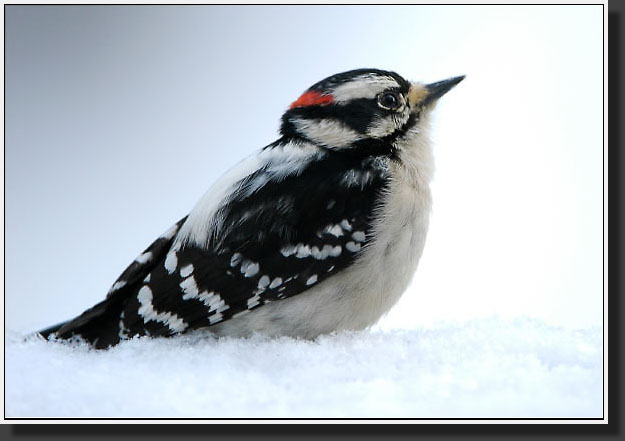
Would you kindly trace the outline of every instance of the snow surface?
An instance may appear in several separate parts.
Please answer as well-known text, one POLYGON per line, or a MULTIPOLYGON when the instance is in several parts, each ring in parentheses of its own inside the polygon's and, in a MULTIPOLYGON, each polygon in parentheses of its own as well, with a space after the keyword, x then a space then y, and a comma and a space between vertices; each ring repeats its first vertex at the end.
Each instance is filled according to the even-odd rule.
POLYGON ((460 323, 449 323, 412 330, 377 330, 329 335, 310 341, 287 338, 270 339, 259 335, 248 339, 216 338, 201 333, 168 339, 137 338, 105 351, 92 350, 84 345, 52 343, 8 331, 5 351, 5 417, 135 418, 154 417, 236 418, 257 417, 282 418, 318 418, 547 417, 601 417, 603 397, 602 372, 602 328, 579 330, 556 328, 534 319, 505 320, 490 318, 460 323))

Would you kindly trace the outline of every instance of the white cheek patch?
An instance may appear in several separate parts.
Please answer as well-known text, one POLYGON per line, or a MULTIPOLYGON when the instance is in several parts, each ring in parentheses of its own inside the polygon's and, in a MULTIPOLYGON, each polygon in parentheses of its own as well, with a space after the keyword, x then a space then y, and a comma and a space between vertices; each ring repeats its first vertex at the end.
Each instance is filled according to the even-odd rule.
POLYGON ((306 119, 292 118, 291 121, 297 130, 313 142, 324 145, 330 148, 343 148, 349 146, 355 142, 363 139, 363 136, 339 121, 330 119, 306 119))
POLYGON ((373 138, 381 138, 385 136, 389 135, 399 128, 395 120, 392 115, 389 115, 385 117, 379 117, 374 119, 367 129, 367 135, 373 138))
POLYGON ((404 105, 400 113, 395 113, 382 117, 375 118, 367 128, 367 136, 374 138, 381 138, 389 135, 399 129, 407 123, 410 116, 410 109, 404 105))
POLYGON ((356 99, 368 99, 375 98, 378 94, 387 89, 400 87, 396 80, 389 76, 383 76, 366 74, 356 78, 346 83, 335 87, 331 93, 336 103, 344 103, 356 99))

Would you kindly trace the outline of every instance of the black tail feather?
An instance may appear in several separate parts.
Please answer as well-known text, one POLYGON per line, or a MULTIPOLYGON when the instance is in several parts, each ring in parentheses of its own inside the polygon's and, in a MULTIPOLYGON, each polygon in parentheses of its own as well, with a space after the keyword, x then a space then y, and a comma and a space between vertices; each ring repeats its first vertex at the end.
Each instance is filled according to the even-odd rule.
POLYGON ((47 339, 51 336, 50 335, 55 333, 62 327, 68 323, 68 321, 67 321, 49 327, 45 329, 36 332, 40 335, 46 339, 47 339))
POLYGON ((120 314, 123 307, 123 298, 113 296, 101 302, 83 313, 79 316, 73 319, 50 327, 37 332, 48 340, 52 336, 62 339, 70 339, 73 337, 79 337, 93 345, 97 349, 104 349, 115 345, 120 342, 119 331, 119 326, 120 314))

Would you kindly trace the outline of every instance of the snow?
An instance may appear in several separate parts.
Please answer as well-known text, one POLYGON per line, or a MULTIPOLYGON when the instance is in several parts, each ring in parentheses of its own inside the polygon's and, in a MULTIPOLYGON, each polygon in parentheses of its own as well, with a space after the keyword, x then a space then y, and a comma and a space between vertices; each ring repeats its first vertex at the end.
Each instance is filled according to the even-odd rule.
POLYGON ((257 336, 246 339, 218 338, 198 333, 167 339, 137 338, 105 351, 96 351, 82 344, 53 343, 7 331, 5 353, 5 417, 134 418, 156 417, 231 418, 265 417, 272 418, 400 418, 536 417, 547 418, 602 417, 603 390, 602 375, 602 328, 575 330, 555 327, 536 319, 510 319, 486 318, 462 322, 450 322, 409 330, 373 330, 339 333, 321 337, 313 341, 257 336))

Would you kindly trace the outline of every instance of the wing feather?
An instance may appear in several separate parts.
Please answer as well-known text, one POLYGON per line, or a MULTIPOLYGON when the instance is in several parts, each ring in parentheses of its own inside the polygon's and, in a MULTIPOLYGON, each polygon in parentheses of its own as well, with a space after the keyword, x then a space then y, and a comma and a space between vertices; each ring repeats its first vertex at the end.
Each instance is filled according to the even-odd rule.
POLYGON ((130 298, 124 312, 124 326, 133 334, 168 335, 209 326, 229 319, 241 312, 262 306, 266 302, 277 301, 299 294, 351 265, 369 241, 373 219, 380 195, 387 184, 387 162, 348 157, 318 158, 296 174, 275 179, 267 168, 247 177, 240 187, 246 190, 234 195, 217 213, 221 218, 221 236, 213 238, 206 247, 190 241, 184 243, 177 241, 150 273, 149 281, 142 283, 151 292, 150 304, 147 308, 138 295, 130 298))

